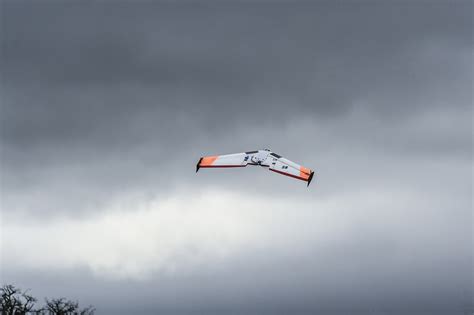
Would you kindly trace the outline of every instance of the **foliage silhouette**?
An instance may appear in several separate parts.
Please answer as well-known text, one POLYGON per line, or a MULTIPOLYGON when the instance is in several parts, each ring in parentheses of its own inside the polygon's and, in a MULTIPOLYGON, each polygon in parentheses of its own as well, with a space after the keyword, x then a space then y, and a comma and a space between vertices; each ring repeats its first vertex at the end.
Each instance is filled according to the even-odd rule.
POLYGON ((36 309, 35 306, 37 299, 28 293, 28 289, 24 291, 10 284, 1 286, 0 291, 0 314, 5 315, 25 315, 29 314, 33 315, 93 315, 96 310, 92 305, 81 309, 78 302, 76 301, 69 300, 63 297, 50 299, 45 299, 45 306, 36 309))

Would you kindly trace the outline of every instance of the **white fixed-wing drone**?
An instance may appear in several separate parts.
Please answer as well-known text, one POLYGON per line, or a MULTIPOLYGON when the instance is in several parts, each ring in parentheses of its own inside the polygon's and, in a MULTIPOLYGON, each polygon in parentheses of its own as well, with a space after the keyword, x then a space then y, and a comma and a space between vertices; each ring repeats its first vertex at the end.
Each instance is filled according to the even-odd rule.
POLYGON ((307 187, 311 183, 314 173, 312 170, 291 161, 267 149, 264 150, 259 150, 233 154, 219 155, 201 157, 196 166, 196 173, 201 168, 218 168, 241 167, 245 167, 248 165, 255 165, 270 168, 268 169, 277 173, 299 179, 308 182, 307 187))

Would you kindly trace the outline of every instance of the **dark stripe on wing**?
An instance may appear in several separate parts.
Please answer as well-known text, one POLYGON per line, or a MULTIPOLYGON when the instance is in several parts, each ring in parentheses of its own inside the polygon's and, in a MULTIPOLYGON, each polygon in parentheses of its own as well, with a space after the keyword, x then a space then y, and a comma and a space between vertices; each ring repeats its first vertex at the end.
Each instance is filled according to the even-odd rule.
POLYGON ((273 169, 268 169, 271 171, 287 176, 295 178, 303 181, 307 181, 307 180, 301 177, 294 175, 283 172, 273 169))

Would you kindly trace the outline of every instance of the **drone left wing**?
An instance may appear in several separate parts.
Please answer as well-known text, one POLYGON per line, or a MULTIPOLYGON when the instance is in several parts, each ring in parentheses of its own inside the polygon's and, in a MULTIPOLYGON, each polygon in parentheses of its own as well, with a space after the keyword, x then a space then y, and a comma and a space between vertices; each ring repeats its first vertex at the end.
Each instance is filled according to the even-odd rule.
POLYGON ((243 167, 247 166, 249 157, 248 153, 235 153, 237 154, 218 155, 201 157, 199 161, 196 166, 196 172, 201 168, 214 168, 243 167))

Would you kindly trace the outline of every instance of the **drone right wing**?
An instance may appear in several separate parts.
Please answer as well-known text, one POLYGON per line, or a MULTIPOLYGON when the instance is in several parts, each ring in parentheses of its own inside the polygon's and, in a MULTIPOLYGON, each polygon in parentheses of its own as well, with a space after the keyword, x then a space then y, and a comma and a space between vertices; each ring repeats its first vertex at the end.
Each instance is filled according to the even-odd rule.
POLYGON ((311 183, 314 173, 312 170, 305 167, 289 160, 274 153, 270 153, 270 157, 272 161, 269 170, 283 175, 306 181, 308 186, 311 183))

